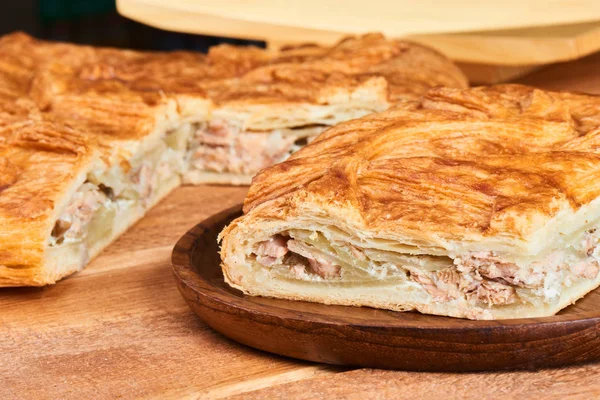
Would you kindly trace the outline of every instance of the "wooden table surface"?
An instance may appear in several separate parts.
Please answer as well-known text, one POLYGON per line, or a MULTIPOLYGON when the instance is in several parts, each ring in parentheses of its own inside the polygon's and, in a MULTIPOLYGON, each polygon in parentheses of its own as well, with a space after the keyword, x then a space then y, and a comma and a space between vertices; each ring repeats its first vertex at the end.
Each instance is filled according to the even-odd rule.
MULTIPOLYGON (((174 243, 188 228, 211 214, 242 201, 246 188, 201 186, 180 188, 170 195, 83 271, 51 287, 0 290, 0 399, 25 398, 200 398, 300 399, 465 398, 596 398, 600 397, 600 364, 549 370, 471 374, 425 373, 344 368, 302 362, 272 355, 238 345, 208 328, 190 311, 175 287, 171 272, 170 255, 174 243)), ((521 81, 551 89, 569 89, 600 94, 600 53, 575 62, 550 66, 521 81)))

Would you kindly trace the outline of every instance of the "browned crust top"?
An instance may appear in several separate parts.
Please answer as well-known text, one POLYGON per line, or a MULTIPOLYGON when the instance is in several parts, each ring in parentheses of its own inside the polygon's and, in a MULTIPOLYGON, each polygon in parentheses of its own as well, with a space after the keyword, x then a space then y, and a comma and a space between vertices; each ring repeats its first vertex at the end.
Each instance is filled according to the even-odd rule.
POLYGON ((298 196, 313 195, 325 202, 333 202, 356 212, 367 229, 410 233, 417 237, 436 235, 451 239, 505 234, 512 237, 527 237, 536 228, 563 209, 577 210, 600 196, 600 155, 597 150, 600 143, 600 97, 567 93, 548 92, 520 85, 498 85, 464 90, 447 88, 433 88, 421 100, 397 105, 385 112, 342 123, 323 133, 319 138, 284 162, 264 170, 255 177, 245 202, 245 213, 272 199, 280 204, 298 196))

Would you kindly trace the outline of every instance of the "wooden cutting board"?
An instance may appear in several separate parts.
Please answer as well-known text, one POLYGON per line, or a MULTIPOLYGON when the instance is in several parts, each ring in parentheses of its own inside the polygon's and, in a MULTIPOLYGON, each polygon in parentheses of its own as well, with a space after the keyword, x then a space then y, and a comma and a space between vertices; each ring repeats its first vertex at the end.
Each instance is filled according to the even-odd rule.
POLYGON ((504 76, 515 77, 515 67, 532 66, 579 58, 600 49, 600 1, 584 0, 578 2, 537 0, 511 0, 482 2, 473 0, 437 1, 404 1, 372 0, 367 4, 361 0, 310 0, 292 3, 273 0, 239 0, 233 1, 211 0, 117 0, 118 11, 124 16, 155 27, 182 32, 264 40, 273 48, 285 43, 312 42, 330 45, 345 35, 369 32, 382 32, 390 37, 403 37, 432 46, 459 62, 499 66, 509 66, 514 69, 497 73, 504 76))

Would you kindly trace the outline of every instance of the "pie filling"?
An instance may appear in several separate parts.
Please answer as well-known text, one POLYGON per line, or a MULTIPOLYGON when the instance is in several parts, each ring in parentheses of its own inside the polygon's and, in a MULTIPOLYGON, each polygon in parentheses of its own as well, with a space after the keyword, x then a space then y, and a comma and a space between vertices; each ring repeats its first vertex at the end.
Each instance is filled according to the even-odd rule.
POLYGON ((316 125, 266 131, 244 131, 239 127, 220 119, 214 119, 207 123, 201 124, 192 137, 187 155, 190 170, 222 173, 226 172, 236 174, 253 176, 262 169, 273 164, 283 161, 309 142, 328 127, 324 125, 316 125))
POLYGON ((82 268, 89 260, 90 252, 97 246, 108 241, 114 237, 114 231, 122 231, 130 224, 160 196, 164 187, 169 187, 175 178, 177 181, 185 169, 185 154, 194 125, 187 123, 177 129, 167 133, 158 144, 143 154, 130 161, 130 168, 126 171, 119 165, 115 165, 108 169, 96 170, 89 173, 85 181, 77 190, 64 210, 56 221, 48 243, 49 248, 55 250, 67 250, 80 255, 75 258, 82 268))
POLYGON ((78 189, 55 223, 47 247, 56 250, 68 250, 78 255, 73 258, 80 268, 87 263, 96 246, 100 246, 122 230, 153 204, 157 197, 164 195, 162 187, 169 187, 174 179, 179 180, 182 175, 191 170, 238 173, 251 176, 268 165, 281 161, 304 145, 324 129, 322 125, 292 129, 282 129, 269 132, 244 132, 220 120, 214 120, 208 123, 185 123, 175 130, 166 133, 156 146, 132 159, 127 172, 119 165, 89 173, 86 180, 78 189))
POLYGON ((585 232, 575 246, 553 252, 543 259, 524 267, 508 261, 491 251, 472 252, 454 258, 438 256, 404 254, 392 251, 361 247, 344 241, 329 241, 322 233, 299 230, 290 230, 257 244, 251 256, 260 268, 267 268, 272 278, 299 281, 321 282, 331 285, 355 285, 368 286, 385 285, 408 281, 423 288, 437 302, 446 302, 458 299, 468 300, 485 307, 527 303, 537 306, 558 301, 563 289, 583 280, 594 280, 600 271, 600 232, 593 229, 585 232))

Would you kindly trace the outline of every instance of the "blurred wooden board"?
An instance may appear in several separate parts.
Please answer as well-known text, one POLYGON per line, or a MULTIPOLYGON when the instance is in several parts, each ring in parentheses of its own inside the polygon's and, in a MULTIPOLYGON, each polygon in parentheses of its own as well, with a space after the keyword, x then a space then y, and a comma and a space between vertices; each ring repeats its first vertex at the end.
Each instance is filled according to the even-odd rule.
POLYGON ((471 85, 478 85, 493 84, 513 80, 521 77, 541 68, 542 66, 535 65, 531 66, 507 66, 457 62, 458 65, 468 78, 471 85))
POLYGON ((442 0, 414 1, 371 0, 368 4, 361 0, 309 0, 291 3, 272 0, 117 0, 118 11, 124 16, 155 27, 174 31, 263 40, 277 44, 307 42, 330 44, 345 35, 378 31, 390 37, 407 37, 438 49, 457 61, 513 66, 536 65, 579 58, 600 49, 600 0, 582 0, 577 2, 530 0, 512 0, 483 2, 472 0, 459 0, 448 2, 442 0))
POLYGON ((454 59, 463 62, 489 64, 516 67, 545 64, 576 59, 590 54, 600 49, 600 20, 586 23, 527 28, 450 34, 420 35, 408 37, 418 42, 433 47, 454 59))

